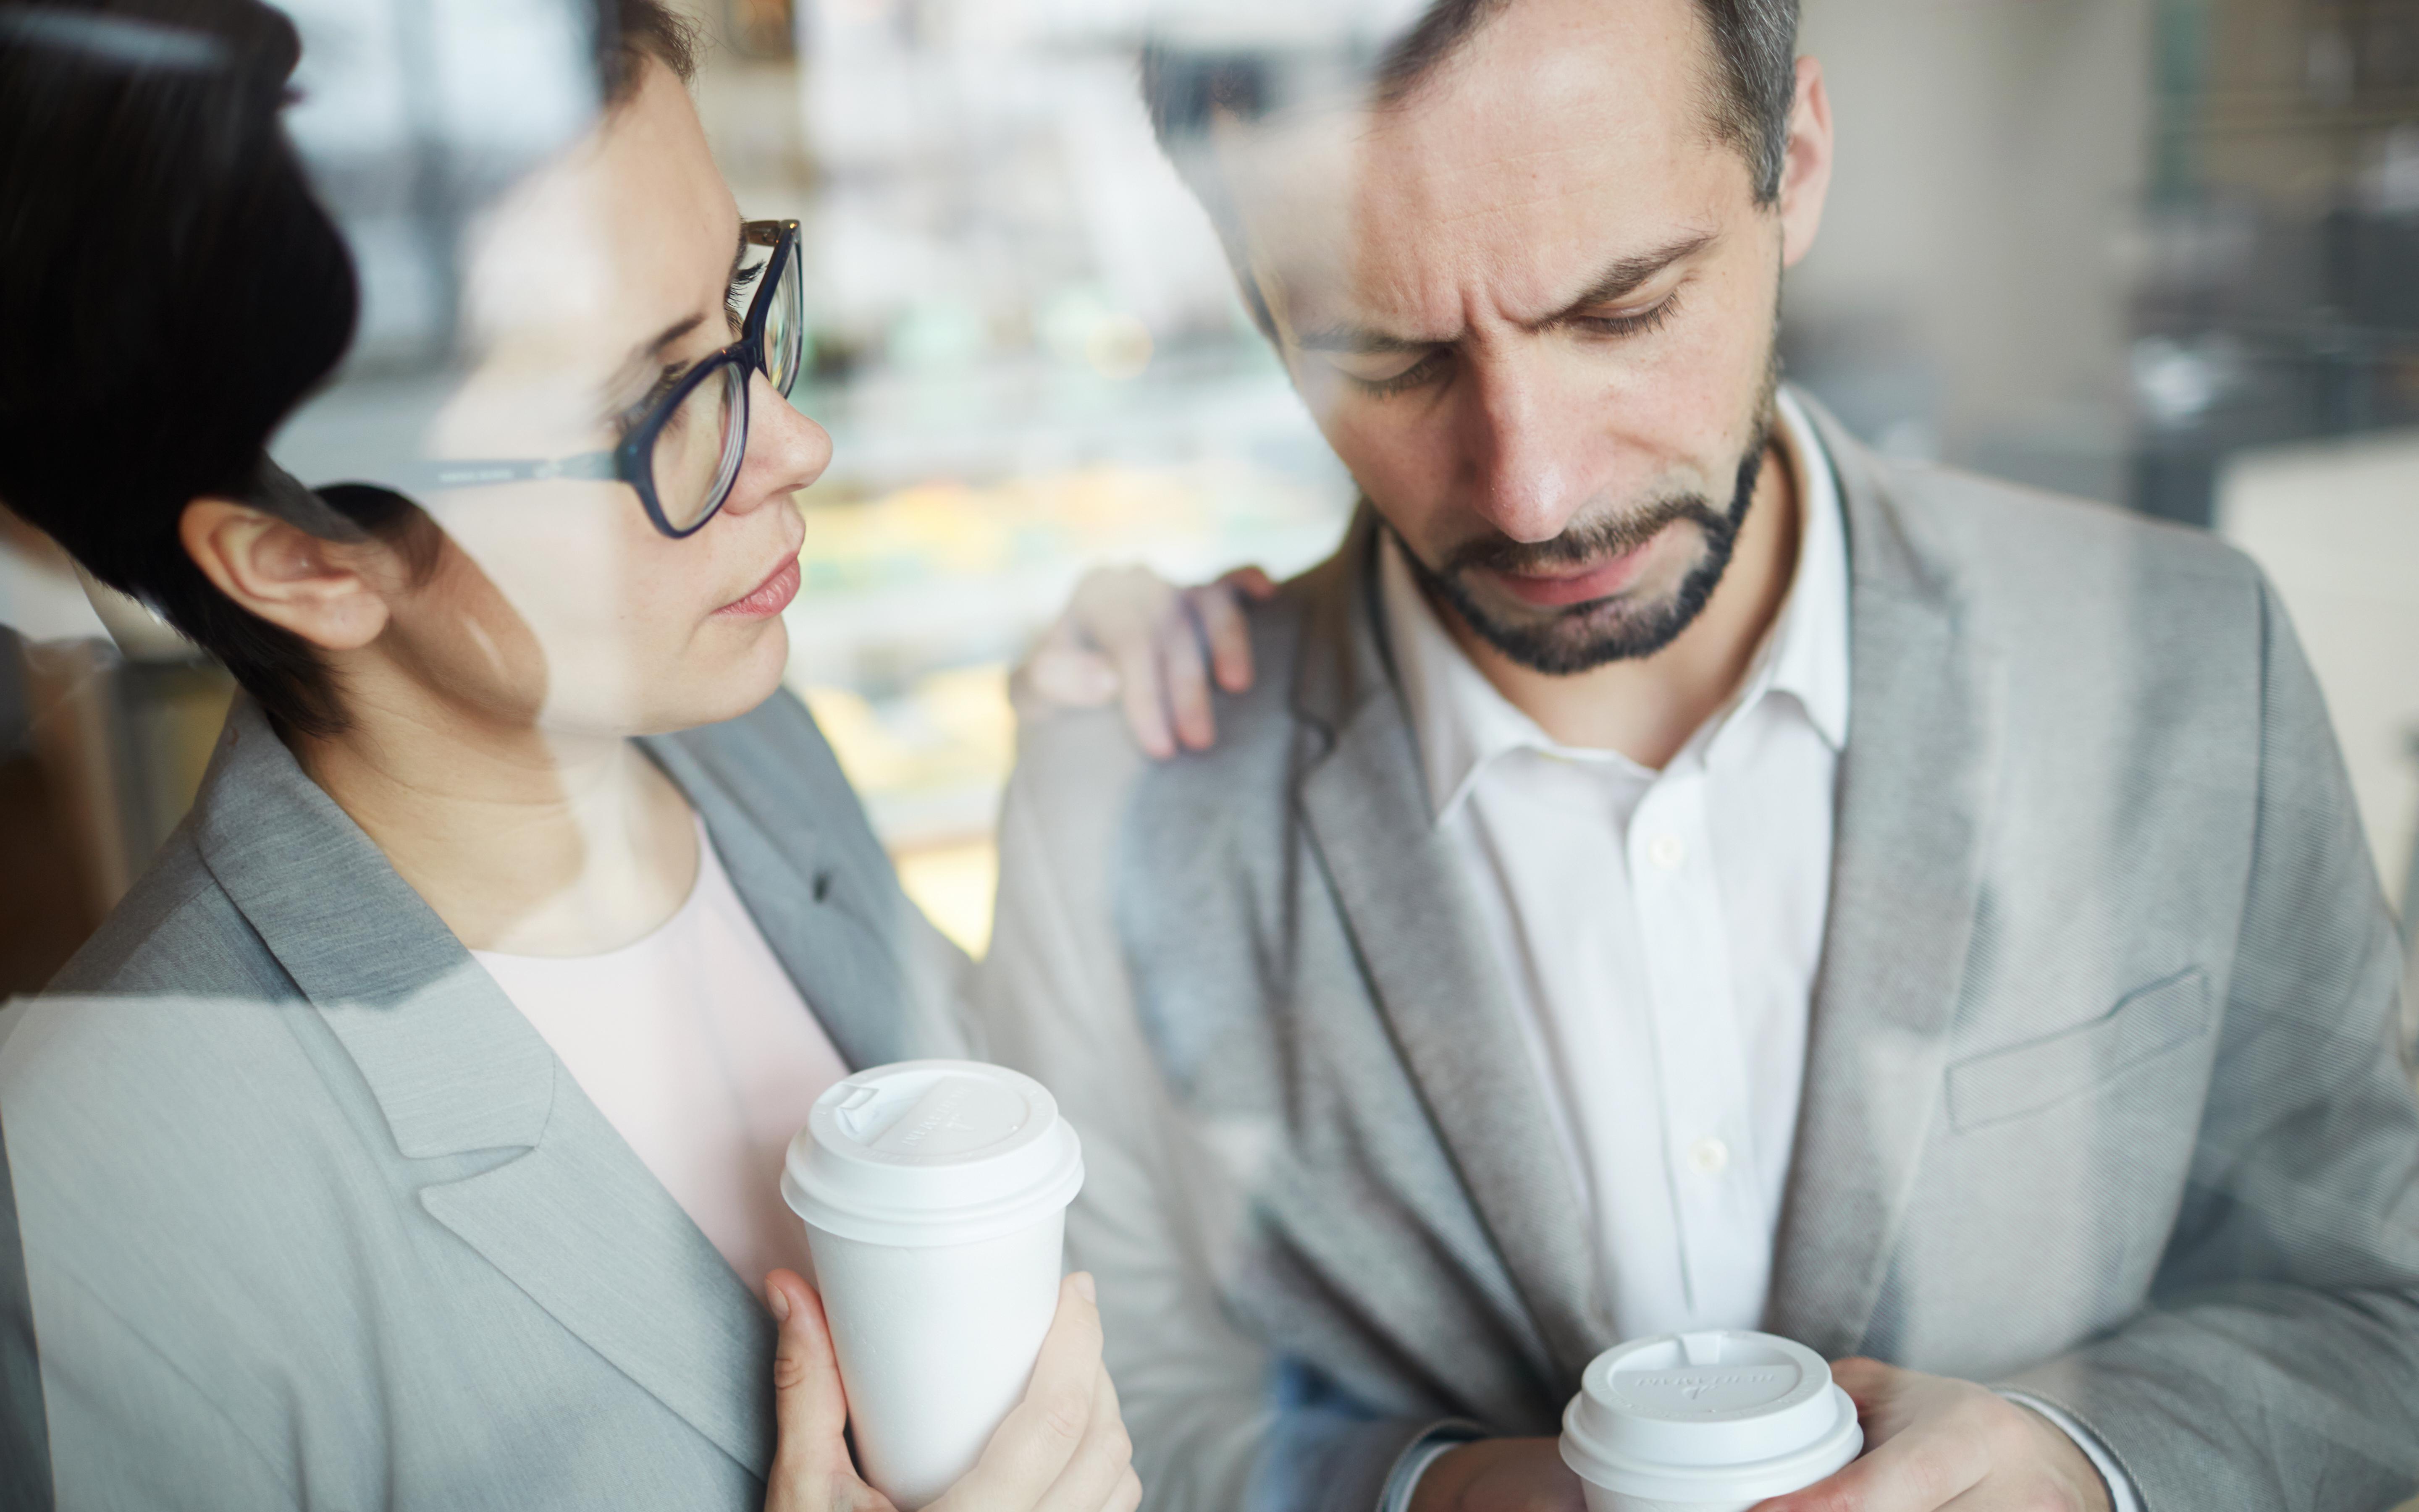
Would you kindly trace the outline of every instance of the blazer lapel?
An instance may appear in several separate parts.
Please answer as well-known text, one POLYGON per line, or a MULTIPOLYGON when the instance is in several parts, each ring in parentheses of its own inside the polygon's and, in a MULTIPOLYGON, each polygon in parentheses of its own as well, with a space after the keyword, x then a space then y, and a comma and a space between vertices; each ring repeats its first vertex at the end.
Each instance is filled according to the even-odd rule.
MULTIPOLYGON (((904 947, 896 910, 908 905, 869 829, 855 844, 818 825, 814 815, 845 804, 845 815, 857 815, 856 798, 837 770, 783 771, 771 786, 780 802, 752 802, 748 794, 766 785, 732 769, 738 756, 704 742, 672 735, 641 742, 699 811, 736 890, 764 937, 852 1070, 882 1064, 913 1053, 914 1007, 899 956, 904 947)), ((814 750, 824 744, 801 705, 793 711, 814 750)), ((793 769, 799 752, 783 752, 793 769)))
POLYGON ((1334 563, 1308 632, 1297 705, 1305 716, 1335 732, 1334 745, 1301 781, 1301 806, 1396 1045, 1516 1287, 1547 1342, 1553 1379, 1572 1380, 1610 1339, 1590 1238, 1573 1218, 1579 1205, 1541 1102, 1543 1092, 1498 979, 1498 966, 1446 846, 1430 821, 1409 723, 1383 660, 1368 567, 1375 535, 1364 518, 1334 563))
POLYGON ((1769 1319, 1776 1330, 1834 1357, 1859 1349, 1873 1317, 1928 1130, 1937 1111, 1947 1043, 1975 923, 1988 800, 2001 732, 1996 660, 1960 620, 1952 581, 1886 496, 1857 442, 1809 402, 1840 480, 1851 542, 1851 737, 1843 753, 1826 938, 1814 995, 1800 1120, 1779 1239, 1769 1319))
POLYGON ((556 1107, 543 1141, 524 1155, 476 1176, 421 1189, 420 1204, 596 1352, 753 1473, 763 1474, 774 1446, 769 1389, 775 1327, 751 1292, 567 1075, 556 1070, 556 1107))
POLYGON ((774 1335, 769 1319, 700 1231, 563 1071, 542 1037, 356 825, 301 770, 249 700, 238 700, 195 810, 196 840, 206 863, 336 1037, 377 1101, 402 1156, 414 1161, 517 1149, 524 1152, 465 1179, 421 1184, 417 1200, 566 1328, 753 1473, 763 1474, 772 1450, 766 1381, 774 1335))

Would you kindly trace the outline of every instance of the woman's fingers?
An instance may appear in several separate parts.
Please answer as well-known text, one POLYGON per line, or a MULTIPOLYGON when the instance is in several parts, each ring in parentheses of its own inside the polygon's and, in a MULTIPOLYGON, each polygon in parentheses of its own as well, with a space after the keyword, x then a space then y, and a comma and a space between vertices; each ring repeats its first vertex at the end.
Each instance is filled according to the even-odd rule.
POLYGON ((1144 751, 1155 759, 1165 759, 1177 753, 1178 746, 1163 695, 1158 651, 1154 642, 1146 640, 1138 643, 1110 647, 1109 651, 1119 683, 1121 707, 1132 735, 1144 751))
POLYGON ((949 1489, 942 1503, 955 1512, 1020 1512, 1036 1507, 1065 1473, 1092 1429, 1101 1369, 1102 1331, 1090 1276, 1079 1273, 1061 1283, 1056 1315, 1043 1342, 1027 1392, 989 1442, 975 1469, 949 1489))
POLYGON ((1278 591, 1266 573, 1256 566, 1231 570, 1213 582, 1179 592, 1142 566, 1093 570, 1080 581, 1064 614, 1048 630, 1011 683, 1021 712, 1040 713, 1032 704, 1062 708, 1097 706, 1116 697, 1138 745, 1154 758, 1166 758, 1181 748, 1207 748, 1216 738, 1210 684, 1230 692, 1244 692, 1256 679, 1245 599, 1263 600, 1278 591))
POLYGON ((1213 743, 1215 731, 1205 653, 1196 621, 1190 612, 1179 612, 1161 629, 1158 663, 1164 698, 1178 738, 1190 749, 1206 749, 1213 743))
POLYGON ((1228 693, 1240 693, 1251 687, 1254 674, 1249 622, 1238 599, 1241 590, 1231 574, 1215 583, 1186 591, 1185 597, 1197 623, 1219 687, 1228 693))
POLYGON ((1132 1444, 1122 1422, 1115 1388, 1104 1366, 1096 1370, 1090 1420, 1085 1435, 1066 1467, 1036 1508, 1036 1512, 1102 1512, 1115 1504, 1125 1479, 1132 1475, 1132 1444))
POLYGON ((856 1478, 845 1443, 846 1402, 826 1321, 817 1295, 795 1273, 778 1269, 766 1276, 766 1301, 780 1326, 773 1369, 778 1443, 767 1485, 766 1512, 831 1512, 886 1505, 856 1478))

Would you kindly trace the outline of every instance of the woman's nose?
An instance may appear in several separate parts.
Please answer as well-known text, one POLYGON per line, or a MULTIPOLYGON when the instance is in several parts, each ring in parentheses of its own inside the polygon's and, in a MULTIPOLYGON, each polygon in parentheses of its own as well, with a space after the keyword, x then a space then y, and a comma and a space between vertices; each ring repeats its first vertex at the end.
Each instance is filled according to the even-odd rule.
POLYGON ((750 376, 749 430, 740 472, 726 508, 745 512, 772 498, 783 498, 816 482, 828 465, 833 451, 829 435, 819 424, 795 409, 761 371, 750 376))

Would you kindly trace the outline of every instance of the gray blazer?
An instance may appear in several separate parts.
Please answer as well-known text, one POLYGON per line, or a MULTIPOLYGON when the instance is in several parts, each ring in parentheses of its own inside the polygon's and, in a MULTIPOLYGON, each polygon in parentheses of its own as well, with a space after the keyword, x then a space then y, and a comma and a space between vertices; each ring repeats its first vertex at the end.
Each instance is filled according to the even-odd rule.
MULTIPOLYGON (((2068 1410, 2113 1450, 2155 1512, 2386 1506, 2419 1478, 2419 1113, 2395 1026, 2399 955, 2319 693, 2277 602, 2250 563, 2209 536, 1869 453, 1811 404, 1839 475, 1851 541, 1853 729, 1841 768, 1832 894, 1767 1326, 1818 1348, 2027 1390, 2068 1410)), ((1110 1352, 1152 1508, 1371 1507, 1410 1442, 1441 1419, 1544 1435, 1610 1334, 1587 1231, 1477 914, 1428 815, 1414 741, 1385 654, 1365 516, 1336 556, 1254 613, 1258 686, 1220 704, 1217 748, 1146 770, 1107 717, 1065 717, 1031 729, 1005 814, 1002 910, 983 978, 993 1052, 1052 1084, 1086 1132, 1090 1180, 1070 1227, 1075 1260, 1100 1272, 1110 1352)))
MULTIPOLYGON (((19 1245, 0 1227, 0 1507, 72 1507, 757 1508, 770 1456, 770 1320, 740 1279, 584 1096, 546 1043, 363 834, 304 774, 249 702, 237 704, 193 812, 117 911, 46 995, 0 1013, 0 1127, 19 1245)), ((949 1012, 957 958, 910 904, 804 706, 784 693, 730 723, 642 742, 701 814, 755 921, 852 1066, 963 1048, 949 1012)))

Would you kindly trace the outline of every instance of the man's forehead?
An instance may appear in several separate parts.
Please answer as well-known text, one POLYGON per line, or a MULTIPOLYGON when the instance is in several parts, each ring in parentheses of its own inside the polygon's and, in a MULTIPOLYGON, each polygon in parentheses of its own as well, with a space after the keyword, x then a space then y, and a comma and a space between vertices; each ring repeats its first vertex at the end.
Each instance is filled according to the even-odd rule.
POLYGON ((1392 106, 1302 109, 1247 124, 1225 122, 1213 129, 1213 146, 1255 273, 1271 282, 1301 321, 1381 316, 1431 323, 1479 283, 1509 312, 1542 316, 1575 293, 1607 259, 1642 255, 1704 229, 1727 202, 1749 203, 1752 190, 1742 156, 1718 137, 1706 110, 1710 40, 1692 0, 1518 0, 1392 106))

